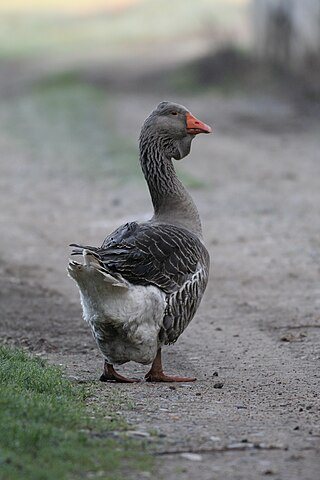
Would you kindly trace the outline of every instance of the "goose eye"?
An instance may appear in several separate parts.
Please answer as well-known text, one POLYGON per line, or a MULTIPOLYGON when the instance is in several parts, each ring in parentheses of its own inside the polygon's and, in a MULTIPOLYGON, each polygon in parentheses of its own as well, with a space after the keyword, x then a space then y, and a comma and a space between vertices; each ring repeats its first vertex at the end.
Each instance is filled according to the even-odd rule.
POLYGON ((178 114, 178 112, 174 111, 172 113, 171 111, 171 115, 177 116, 178 114))

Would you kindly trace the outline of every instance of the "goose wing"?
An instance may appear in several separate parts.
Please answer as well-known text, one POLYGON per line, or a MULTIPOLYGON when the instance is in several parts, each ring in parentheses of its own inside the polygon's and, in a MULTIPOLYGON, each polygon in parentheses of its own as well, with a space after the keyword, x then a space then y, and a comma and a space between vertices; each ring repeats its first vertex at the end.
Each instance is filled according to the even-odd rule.
POLYGON ((75 248, 72 255, 81 254, 84 247, 97 257, 103 267, 111 273, 121 274, 126 280, 134 284, 147 285, 155 285, 166 293, 171 293, 180 289, 183 284, 197 271, 199 262, 203 258, 206 251, 204 246, 198 238, 187 230, 172 225, 162 224, 139 224, 135 222, 131 222, 120 227, 105 239, 101 247, 94 247, 72 244, 75 248))
POLYGON ((84 248, 88 249, 108 272, 122 275, 126 280, 134 284, 156 286, 167 294, 167 309, 164 324, 166 335, 165 341, 172 342, 176 340, 192 318, 199 304, 207 282, 209 258, 208 252, 198 237, 187 230, 173 225, 131 222, 121 226, 105 239, 100 247, 85 247, 73 244, 75 248, 71 254, 80 254, 84 248))

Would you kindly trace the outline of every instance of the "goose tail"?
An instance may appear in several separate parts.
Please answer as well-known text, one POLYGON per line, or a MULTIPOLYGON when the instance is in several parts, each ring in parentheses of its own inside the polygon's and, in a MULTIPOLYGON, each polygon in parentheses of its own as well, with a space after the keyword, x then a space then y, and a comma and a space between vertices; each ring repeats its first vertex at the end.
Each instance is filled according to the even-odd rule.
POLYGON ((99 255, 94 251, 95 247, 86 247, 74 244, 69 246, 75 247, 70 255, 83 255, 83 264, 70 259, 67 270, 68 275, 76 281, 79 285, 84 282, 86 283, 92 281, 101 283, 102 281, 112 285, 111 286, 129 289, 129 283, 119 273, 108 271, 99 259, 99 255))

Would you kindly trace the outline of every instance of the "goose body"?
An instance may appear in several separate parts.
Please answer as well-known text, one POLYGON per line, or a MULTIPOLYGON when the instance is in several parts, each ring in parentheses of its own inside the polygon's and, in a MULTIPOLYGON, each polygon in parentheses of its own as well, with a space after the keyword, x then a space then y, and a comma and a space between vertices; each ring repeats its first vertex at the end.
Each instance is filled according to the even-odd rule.
POLYGON ((209 133, 211 129, 191 115, 183 106, 163 101, 147 119, 142 128, 140 139, 140 158, 142 169, 148 184, 154 208, 154 216, 147 222, 131 222, 121 226, 107 237, 100 247, 74 245, 73 255, 83 255, 83 264, 70 260, 67 271, 78 285, 84 318, 90 326, 99 348, 105 359, 105 366, 101 380, 134 381, 121 376, 114 370, 113 365, 120 365, 130 361, 153 365, 146 376, 150 381, 189 381, 195 379, 180 377, 169 377, 163 373, 161 362, 161 347, 165 344, 174 343, 191 321, 199 305, 207 284, 209 269, 209 256, 202 240, 201 224, 195 204, 175 174, 171 158, 180 159, 189 153, 192 140, 197 133, 209 133))

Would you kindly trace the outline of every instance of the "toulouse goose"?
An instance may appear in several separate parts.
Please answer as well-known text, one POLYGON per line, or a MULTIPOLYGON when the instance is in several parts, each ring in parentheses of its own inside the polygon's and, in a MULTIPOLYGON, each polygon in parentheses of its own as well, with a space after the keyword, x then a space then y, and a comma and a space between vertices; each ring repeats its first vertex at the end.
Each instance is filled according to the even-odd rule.
POLYGON ((196 380, 194 378, 165 375, 162 369, 161 356, 161 345, 174 343, 185 329, 193 317, 199 305, 207 284, 209 269, 209 255, 202 241, 201 223, 197 209, 191 197, 176 175, 172 160, 180 160, 189 154, 192 140, 198 133, 211 133, 211 128, 197 119, 183 106, 169 102, 161 102, 144 122, 140 137, 140 162, 150 193, 154 209, 153 217, 148 222, 131 222, 121 226, 108 236, 99 248, 72 244, 72 255, 83 255, 83 264, 70 260, 67 271, 78 285, 84 318, 89 323, 96 341, 105 359, 104 372, 100 379, 104 381, 133 382, 138 380, 124 377, 115 371, 113 364, 121 365, 129 361, 153 365, 145 377, 147 381, 182 382, 196 380))

